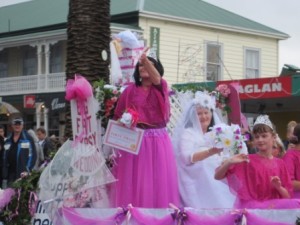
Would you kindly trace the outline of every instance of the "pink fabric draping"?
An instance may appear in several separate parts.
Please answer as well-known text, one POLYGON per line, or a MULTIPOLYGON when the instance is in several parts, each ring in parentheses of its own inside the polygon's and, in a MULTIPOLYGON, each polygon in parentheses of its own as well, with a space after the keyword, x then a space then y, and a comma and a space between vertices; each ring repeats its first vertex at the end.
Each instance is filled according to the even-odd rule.
POLYGON ((119 210, 113 215, 106 218, 87 218, 80 214, 74 209, 66 208, 63 209, 63 218, 73 225, 119 225, 126 220, 127 224, 140 225, 197 225, 220 225, 218 224, 227 225, 240 225, 242 221, 246 221, 246 225, 292 225, 287 223, 273 221, 272 218, 268 219, 262 218, 256 215, 245 210, 234 210, 230 211, 218 216, 214 216, 200 215, 187 209, 173 210, 175 211, 170 210, 169 213, 164 216, 160 217, 154 216, 143 212, 138 208, 129 207, 126 211, 119 210), (119 214, 122 216, 118 218, 119 214))
POLYGON ((228 104, 231 109, 231 111, 228 115, 229 121, 231 124, 237 124, 241 126, 241 109, 239 95, 239 83, 237 82, 233 82, 228 85, 228 86, 230 90, 230 96, 229 94, 228 104))
POLYGON ((73 225, 120 225, 125 220, 127 212, 127 210, 122 209, 120 210, 115 214, 109 217, 105 218, 100 217, 96 218, 88 218, 81 214, 75 211, 77 210, 73 208, 63 208, 62 210, 63 218, 73 225))

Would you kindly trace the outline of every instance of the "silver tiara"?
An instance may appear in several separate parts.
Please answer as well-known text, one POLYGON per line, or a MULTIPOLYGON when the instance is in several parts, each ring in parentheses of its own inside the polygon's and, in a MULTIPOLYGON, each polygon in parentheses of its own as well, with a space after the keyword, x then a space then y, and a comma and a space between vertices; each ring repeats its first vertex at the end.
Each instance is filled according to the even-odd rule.
POLYGON ((270 120, 268 115, 259 115, 256 119, 254 125, 254 126, 259 124, 263 124, 269 126, 273 131, 273 126, 271 121, 270 120))
POLYGON ((147 57, 148 56, 156 60, 157 61, 158 60, 157 57, 156 50, 154 48, 150 48, 147 53, 147 57))

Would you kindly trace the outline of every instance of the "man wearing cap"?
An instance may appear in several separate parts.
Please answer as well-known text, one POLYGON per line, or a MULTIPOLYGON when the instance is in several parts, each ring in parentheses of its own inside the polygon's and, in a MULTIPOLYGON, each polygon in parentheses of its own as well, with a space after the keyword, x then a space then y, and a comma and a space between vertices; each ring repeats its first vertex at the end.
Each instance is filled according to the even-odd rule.
POLYGON ((34 167, 37 155, 35 146, 34 142, 32 138, 23 127, 24 122, 22 118, 16 118, 12 120, 12 133, 6 140, 4 145, 3 168, 3 179, 7 180, 8 184, 13 182, 20 177, 22 172, 30 172, 34 167))

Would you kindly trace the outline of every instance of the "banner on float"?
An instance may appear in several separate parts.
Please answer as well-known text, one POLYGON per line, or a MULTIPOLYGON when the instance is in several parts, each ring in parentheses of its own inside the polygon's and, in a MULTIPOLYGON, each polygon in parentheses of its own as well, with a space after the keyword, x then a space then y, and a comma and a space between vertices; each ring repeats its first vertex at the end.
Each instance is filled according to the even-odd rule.
POLYGON ((144 130, 137 128, 135 128, 131 129, 124 126, 118 122, 110 119, 107 128, 107 130, 104 137, 104 144, 115 148, 120 149, 133 154, 138 154, 143 137, 144 130))

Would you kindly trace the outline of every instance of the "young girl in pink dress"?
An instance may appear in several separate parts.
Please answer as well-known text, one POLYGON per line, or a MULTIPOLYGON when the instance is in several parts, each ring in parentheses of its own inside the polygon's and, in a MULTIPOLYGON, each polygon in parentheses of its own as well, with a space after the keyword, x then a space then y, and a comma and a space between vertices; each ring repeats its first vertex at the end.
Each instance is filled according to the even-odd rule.
POLYGON ((221 179, 227 177, 229 188, 236 194, 237 198, 235 204, 235 208, 249 208, 268 209, 272 208, 277 209, 300 208, 300 201, 295 199, 290 199, 293 191, 292 185, 288 171, 283 160, 275 157, 272 154, 272 149, 276 136, 273 126, 267 115, 261 115, 256 120, 253 129, 254 144, 259 151, 255 154, 250 155, 240 154, 236 155, 225 161, 221 166, 216 169, 215 176, 216 179, 221 179))
POLYGON ((127 108, 131 108, 138 112, 139 116, 137 127, 144 129, 144 134, 141 146, 138 155, 120 151, 114 167, 113 172, 117 180, 114 184, 111 200, 112 199, 112 207, 122 207, 131 204, 136 207, 157 208, 164 208, 168 207, 170 203, 179 204, 179 199, 177 173, 174 154, 169 136, 166 129, 166 125, 169 120, 170 112, 170 107, 167 84, 163 77, 164 70, 159 60, 146 56, 144 52, 136 66, 134 74, 135 83, 128 85, 120 97, 115 112, 115 119, 119 119, 127 108))
POLYGON ((289 149, 283 158, 285 162, 291 178, 294 190, 294 194, 293 197, 296 198, 300 199, 300 124, 296 124, 298 125, 294 128, 293 135, 288 142, 294 144, 295 147, 289 149))

